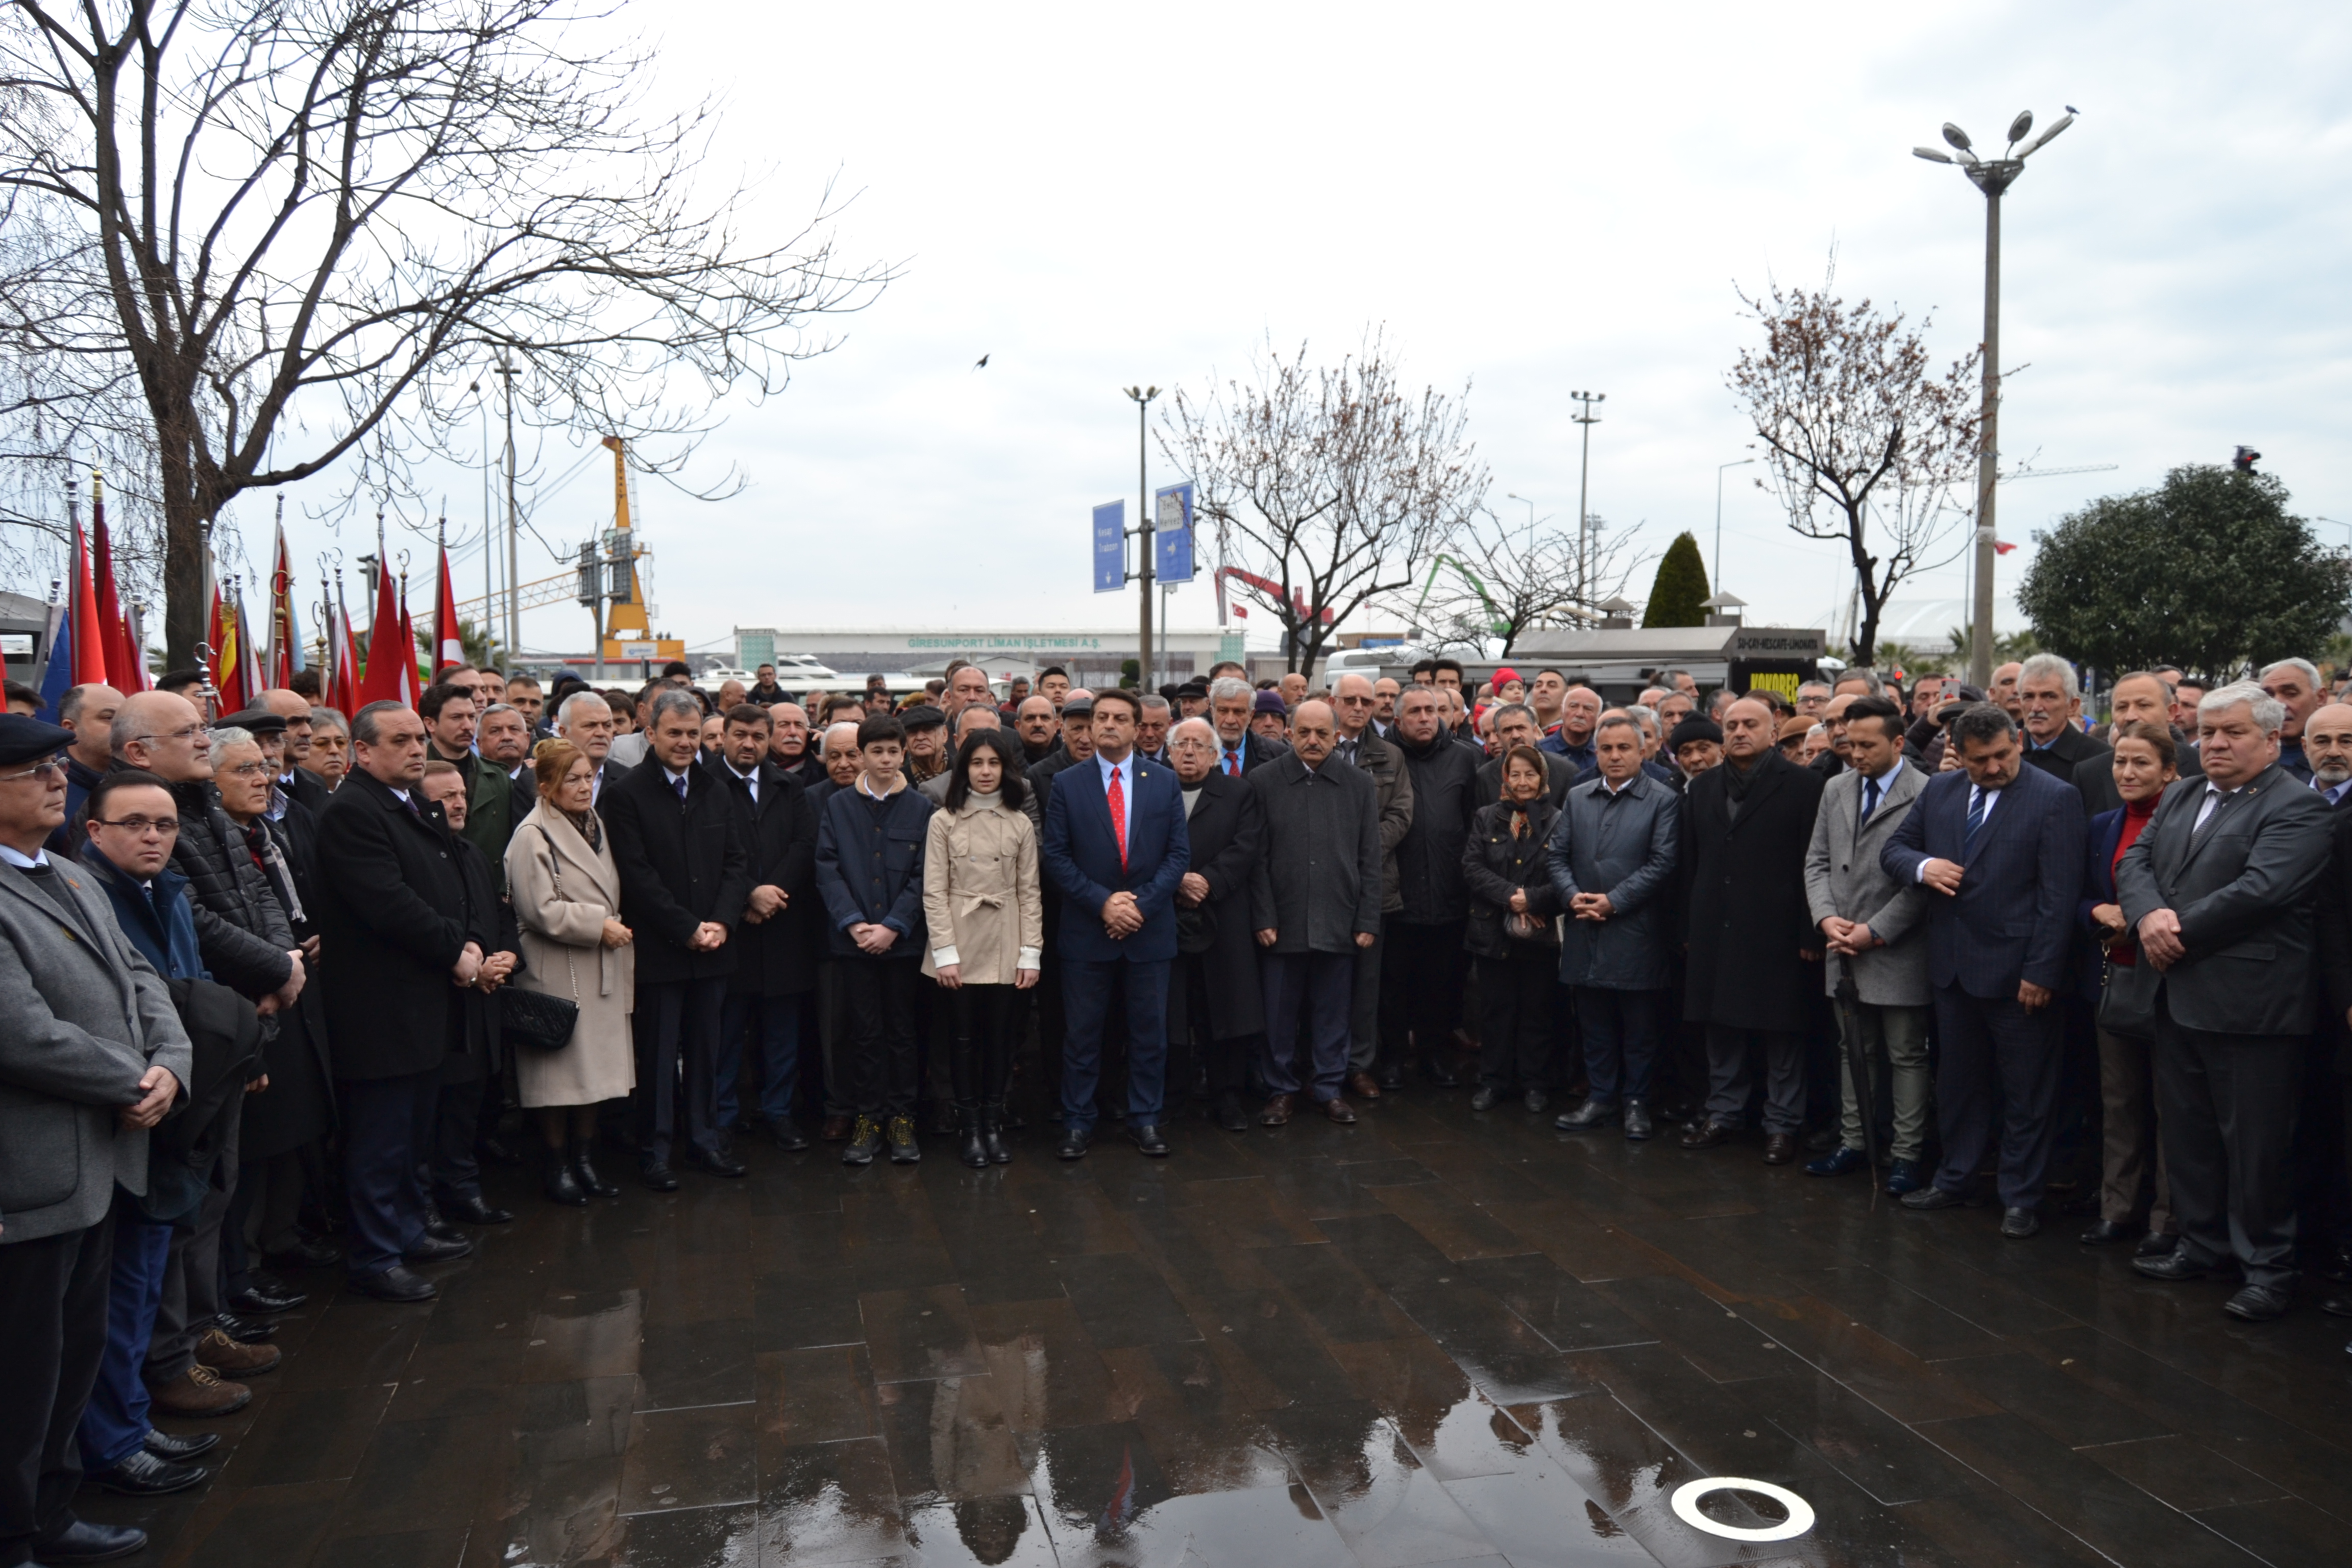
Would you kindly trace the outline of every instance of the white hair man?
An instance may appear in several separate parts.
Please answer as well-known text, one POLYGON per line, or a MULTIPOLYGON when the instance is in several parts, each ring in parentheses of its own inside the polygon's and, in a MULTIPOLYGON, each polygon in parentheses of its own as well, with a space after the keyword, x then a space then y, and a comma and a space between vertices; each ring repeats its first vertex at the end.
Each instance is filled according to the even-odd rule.
POLYGON ((2025 761, 2065 783, 2079 784, 2107 769, 2111 751, 2090 738, 2079 725, 2082 690, 2074 666, 2059 656, 2040 652, 2022 661, 2016 683, 2025 761))
MULTIPOLYGON (((2245 1282, 2225 1305, 2239 1319, 2268 1321, 2288 1310, 2298 1276, 2294 1152, 2303 1098, 2303 1059, 2317 1019, 2318 932, 2313 896, 2329 868, 2332 814, 2321 795, 2295 784, 2279 761, 2287 705, 2263 688, 2241 681, 2207 693, 2197 708, 2204 775, 2168 785, 2154 816, 2116 866, 2117 900, 2138 942, 2138 963, 2115 971, 2125 983, 2111 1003, 2152 1023, 2159 1133, 2181 1239, 2176 1251, 2133 1260, 2139 1273, 2166 1281, 2189 1280, 2234 1267, 2245 1282)), ((2347 998, 2329 998, 2340 1015, 2347 998)))
POLYGON ((584 688, 570 694, 558 708, 554 729, 556 737, 572 742, 588 759, 593 771, 592 781, 592 806, 600 799, 608 779, 618 776, 625 768, 607 768, 617 723, 608 701, 599 693, 584 688))
MULTIPOLYGON (((2306 722, 2326 700, 2326 689, 2315 666, 2305 658, 2290 658, 2263 666, 2257 678, 2261 689, 2283 706, 2284 718, 2280 732, 2280 766, 2307 784, 2313 772, 2305 752, 2304 731, 2306 722)), ((2202 729, 2203 704, 2199 707, 2200 733, 2202 729)))

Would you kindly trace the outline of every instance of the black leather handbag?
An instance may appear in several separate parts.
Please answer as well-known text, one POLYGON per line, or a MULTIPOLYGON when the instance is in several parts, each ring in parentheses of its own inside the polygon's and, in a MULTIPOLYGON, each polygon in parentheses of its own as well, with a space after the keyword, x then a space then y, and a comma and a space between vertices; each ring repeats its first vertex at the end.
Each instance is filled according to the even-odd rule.
MULTIPOLYGON (((542 1052, 551 1052, 567 1047, 575 1030, 581 1005, 575 999, 508 985, 499 989, 501 1032, 505 1040, 542 1052)), ((572 973, 572 952, 566 946, 567 971, 576 998, 577 989, 576 973, 572 973)), ((560 871, 555 873, 555 889, 559 899, 562 895, 560 871)), ((551 839, 541 827, 541 835, 548 839, 552 865, 553 858, 551 839)))

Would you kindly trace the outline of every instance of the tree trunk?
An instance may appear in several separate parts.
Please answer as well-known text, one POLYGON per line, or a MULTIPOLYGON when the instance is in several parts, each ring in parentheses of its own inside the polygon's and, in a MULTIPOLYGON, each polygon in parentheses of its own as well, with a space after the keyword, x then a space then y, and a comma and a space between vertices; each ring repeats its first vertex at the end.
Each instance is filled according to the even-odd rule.
POLYGON ((164 560, 163 563, 165 668, 184 668, 195 663, 194 647, 209 635, 203 589, 207 519, 198 502, 186 448, 176 442, 164 441, 161 453, 163 509, 164 516, 164 560))

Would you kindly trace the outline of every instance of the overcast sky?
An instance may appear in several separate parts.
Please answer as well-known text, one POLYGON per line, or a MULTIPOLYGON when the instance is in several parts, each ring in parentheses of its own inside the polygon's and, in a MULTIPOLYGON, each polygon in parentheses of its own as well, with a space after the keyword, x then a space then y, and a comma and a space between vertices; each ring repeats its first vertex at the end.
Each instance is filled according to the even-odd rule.
MULTIPOLYGON (((2052 467, 2114 463, 2116 470, 2003 488, 2004 589, 2031 558, 2030 533, 2093 495, 2153 485, 2168 467, 2257 445, 2307 514, 2352 519, 2345 423, 2352 12, 2315 5, 2230 8, 2155 4, 1969 7, 1196 5, 1181 7, 780 6, 705 1, 642 16, 666 27, 662 94, 721 93, 729 119, 709 169, 760 173, 758 224, 788 232, 829 175, 857 195, 836 230, 845 255, 902 264, 904 276, 779 398, 736 411, 706 452, 707 475, 739 462, 752 482, 736 500, 699 506, 656 484, 643 492, 661 629, 708 645, 735 626, 1131 626, 1133 596, 1088 593, 1088 507, 1135 492, 1136 418, 1123 384, 1192 387, 1244 372, 1265 340, 1333 359, 1383 324, 1414 383, 1469 392, 1470 425, 1496 488, 1570 520, 1579 475, 1571 388, 1607 393, 1591 454, 1591 510, 1641 526, 1651 552, 1690 528, 1712 554, 1717 464, 1747 455, 1723 373, 1752 334, 1736 291, 1820 280, 1834 246, 1840 291, 1925 317, 1940 362, 1979 339, 1984 203, 1958 173, 1910 156, 1948 117, 1993 147, 2016 110, 2082 118, 2032 162, 2006 204, 2006 455, 2052 467)), ((1751 602, 1750 621, 1826 626, 1846 599, 1843 546, 1802 542, 1737 469, 1724 502, 1723 585, 1751 602)), ((608 519, 609 486, 594 468, 536 506, 541 531, 566 544, 608 519)), ((526 617, 527 646, 583 647, 583 613, 566 605, 526 617)), ((1959 599, 1958 564, 1897 592, 1902 600, 1959 599)), ((1205 584, 1176 595, 1176 626, 1213 622, 1205 584)), ((266 548, 266 502, 241 510, 254 553, 266 548)), ((523 577, 557 569, 526 537, 523 577)))

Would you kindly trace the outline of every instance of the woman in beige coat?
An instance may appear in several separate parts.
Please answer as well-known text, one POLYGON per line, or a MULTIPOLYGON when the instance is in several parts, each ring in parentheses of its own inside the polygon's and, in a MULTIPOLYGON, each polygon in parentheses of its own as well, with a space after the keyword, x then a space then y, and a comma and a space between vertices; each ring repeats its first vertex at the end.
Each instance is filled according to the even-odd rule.
POLYGON ((944 805, 929 820, 924 861, 927 950, 921 969, 951 994, 953 1012, 951 1076, 961 1130, 960 1159, 973 1169, 1010 1162, 1002 1132, 1016 993, 1037 984, 1044 928, 1037 839, 1023 806, 1027 788, 1013 740, 992 729, 968 736, 955 762, 944 805))
POLYGON ((540 804, 516 826, 504 862, 528 970, 517 982, 525 988, 572 998, 580 1007, 571 1043, 555 1051, 519 1051, 515 1064, 520 1104, 537 1111, 549 1154, 545 1194, 553 1202, 576 1205, 619 1191, 600 1179, 589 1160, 600 1102, 629 1095, 635 1084, 631 1016, 634 995, 632 931, 616 918, 622 889, 614 860, 592 800, 592 763, 571 742, 541 741, 533 756, 540 804))

